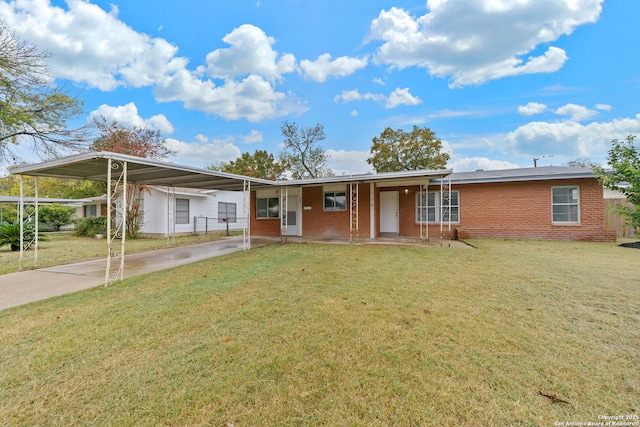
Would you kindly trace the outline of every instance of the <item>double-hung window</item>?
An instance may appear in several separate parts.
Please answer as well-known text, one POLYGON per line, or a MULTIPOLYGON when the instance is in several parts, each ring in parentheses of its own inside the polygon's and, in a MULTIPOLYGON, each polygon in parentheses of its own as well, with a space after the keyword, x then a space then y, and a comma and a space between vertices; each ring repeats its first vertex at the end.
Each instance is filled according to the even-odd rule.
POLYGON ((280 213, 279 202, 279 198, 275 197, 269 198, 257 198, 257 203, 256 218, 279 218, 280 213))
POLYGON ((237 208, 236 203, 218 202, 218 223, 228 222, 231 223, 237 223, 236 212, 237 208))
POLYGON ((189 210, 189 199, 175 198, 175 224, 190 224, 189 217, 190 219, 189 210))
POLYGON ((459 191, 444 192, 440 198, 440 192, 434 191, 423 192, 423 191, 416 193, 416 221, 419 223, 434 223, 444 221, 459 222, 459 191))
POLYGON ((97 205, 87 205, 85 206, 84 207, 84 216, 87 217, 96 217, 97 215, 97 205))
POLYGON ((560 224, 575 224, 579 223, 579 188, 576 186, 565 186, 561 187, 552 187, 552 222, 560 224))
POLYGON ((346 211, 346 192, 342 191, 324 191, 324 211, 346 211))

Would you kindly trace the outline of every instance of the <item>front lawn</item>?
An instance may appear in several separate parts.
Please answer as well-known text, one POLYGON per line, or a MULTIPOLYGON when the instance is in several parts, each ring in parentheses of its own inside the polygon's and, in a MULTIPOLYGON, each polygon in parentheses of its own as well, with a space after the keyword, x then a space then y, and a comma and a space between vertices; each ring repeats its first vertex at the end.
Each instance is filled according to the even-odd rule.
POLYGON ((557 422, 599 422, 598 416, 634 415, 640 411, 640 251, 597 243, 480 240, 472 242, 478 249, 328 245, 272 245, 126 280, 106 288, 101 287, 0 312, 0 420, 9 425, 72 425, 351 426, 552 426, 557 422), (569 403, 540 396, 540 392, 569 403))

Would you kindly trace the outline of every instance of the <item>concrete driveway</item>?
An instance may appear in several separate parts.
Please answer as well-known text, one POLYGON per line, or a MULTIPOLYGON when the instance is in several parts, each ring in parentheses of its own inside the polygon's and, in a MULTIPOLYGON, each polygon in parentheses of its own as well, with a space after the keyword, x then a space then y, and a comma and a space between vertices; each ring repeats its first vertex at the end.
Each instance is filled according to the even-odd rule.
MULTIPOLYGON (((4 275, 0 275, 0 310, 81 290, 103 285, 105 280, 106 259, 88 261, 14 273, 4 275)), ((179 266, 230 253, 243 250, 243 237, 239 236, 202 244, 183 246, 126 255, 124 273, 125 278, 179 266)), ((251 238, 251 248, 267 244, 271 240, 251 238)), ((118 259, 112 261, 112 272, 110 278, 114 278, 120 263, 118 259)))

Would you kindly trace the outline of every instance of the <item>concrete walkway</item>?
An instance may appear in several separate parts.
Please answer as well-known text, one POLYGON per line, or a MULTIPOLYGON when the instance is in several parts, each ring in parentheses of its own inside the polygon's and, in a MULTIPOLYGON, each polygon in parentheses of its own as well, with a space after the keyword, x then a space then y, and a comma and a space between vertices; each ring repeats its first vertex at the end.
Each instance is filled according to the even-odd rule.
MULTIPOLYGON (((0 275, 0 310, 81 290, 103 285, 105 280, 106 258, 97 260, 88 261, 8 274, 0 275)), ((243 237, 239 236, 202 244, 183 246, 126 255, 125 260, 124 274, 125 278, 179 266, 230 253, 243 250, 243 237)), ((251 248, 270 243, 267 239, 251 238, 251 248)), ((111 281, 115 276, 120 264, 119 259, 112 259, 112 266, 111 281)))

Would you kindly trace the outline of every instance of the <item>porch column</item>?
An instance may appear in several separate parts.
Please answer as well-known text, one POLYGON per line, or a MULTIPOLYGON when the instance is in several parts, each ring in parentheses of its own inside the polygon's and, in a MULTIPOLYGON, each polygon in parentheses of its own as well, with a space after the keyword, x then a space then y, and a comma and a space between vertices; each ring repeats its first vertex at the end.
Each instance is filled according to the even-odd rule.
POLYGON ((281 242, 287 242, 288 233, 287 228, 288 201, 288 186, 284 186, 284 192, 281 186, 280 193, 280 210, 281 232, 281 242))
POLYGON ((370 238, 371 240, 375 239, 375 183, 371 181, 370 186, 370 238))

